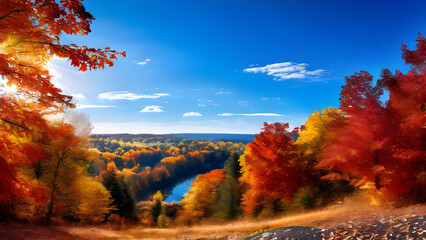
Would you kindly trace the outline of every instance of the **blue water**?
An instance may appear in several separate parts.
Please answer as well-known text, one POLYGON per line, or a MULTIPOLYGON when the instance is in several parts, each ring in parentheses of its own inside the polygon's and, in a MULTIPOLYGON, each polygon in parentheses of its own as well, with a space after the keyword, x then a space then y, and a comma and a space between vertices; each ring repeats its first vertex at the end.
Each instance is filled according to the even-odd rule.
POLYGON ((192 183, 195 179, 197 177, 195 177, 179 184, 173 189, 171 194, 165 199, 165 202, 170 203, 173 201, 179 202, 187 191, 190 189, 192 183))

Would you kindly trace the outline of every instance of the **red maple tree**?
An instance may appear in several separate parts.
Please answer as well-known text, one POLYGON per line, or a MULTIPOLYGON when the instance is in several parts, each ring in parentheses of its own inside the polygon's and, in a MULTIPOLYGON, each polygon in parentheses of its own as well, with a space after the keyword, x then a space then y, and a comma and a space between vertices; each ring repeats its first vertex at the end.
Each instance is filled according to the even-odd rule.
POLYGON ((381 77, 373 87, 373 77, 364 71, 346 78, 346 84, 342 87, 341 98, 341 108, 346 114, 346 121, 342 124, 330 128, 326 138, 325 146, 322 151, 322 159, 318 166, 334 170, 334 173, 328 174, 327 178, 342 178, 342 173, 348 173, 354 185, 360 186, 373 182, 374 189, 388 199, 402 198, 417 201, 425 201, 425 144, 426 134, 425 123, 426 119, 425 110, 426 89, 425 80, 426 41, 423 35, 419 34, 417 41, 417 50, 410 51, 404 44, 402 49, 405 62, 412 65, 412 69, 406 74, 397 71, 395 75, 386 69, 382 71, 381 77), (389 91, 389 100, 384 104, 379 100, 385 90, 389 91))
POLYGON ((242 178, 245 184, 248 185, 248 189, 243 195, 243 203, 246 214, 252 213, 260 204, 264 207, 270 207, 278 202, 291 199, 292 194, 297 190, 300 185, 304 184, 305 179, 303 175, 304 166, 298 161, 298 155, 297 148, 287 130, 290 124, 286 123, 271 123, 273 124, 264 123, 264 127, 262 132, 256 136, 254 141, 248 144, 245 156, 244 154, 245 164, 242 170, 248 173, 242 175, 247 177, 246 179, 242 178))

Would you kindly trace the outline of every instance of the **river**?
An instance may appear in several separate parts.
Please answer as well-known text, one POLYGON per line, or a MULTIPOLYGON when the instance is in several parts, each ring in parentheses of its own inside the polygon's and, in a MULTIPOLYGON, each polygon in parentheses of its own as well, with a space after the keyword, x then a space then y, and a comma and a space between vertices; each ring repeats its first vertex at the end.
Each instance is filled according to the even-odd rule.
POLYGON ((195 179, 197 177, 193 177, 193 178, 187 180, 179 184, 173 189, 171 194, 165 199, 165 202, 170 203, 173 201, 178 202, 181 200, 185 193, 186 194, 190 188, 192 183, 195 179))

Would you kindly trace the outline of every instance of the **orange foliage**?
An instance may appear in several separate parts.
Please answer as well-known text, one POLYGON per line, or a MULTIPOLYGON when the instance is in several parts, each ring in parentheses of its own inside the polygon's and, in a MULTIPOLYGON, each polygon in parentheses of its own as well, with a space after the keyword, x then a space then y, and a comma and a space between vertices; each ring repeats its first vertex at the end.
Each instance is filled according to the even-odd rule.
MULTIPOLYGON (((75 44, 65 45, 58 43, 62 33, 87 35, 90 31, 90 26, 93 16, 82 6, 81 1, 64 0, 59 2, 42 0, 36 2, 28 0, 18 1, 1 1, 0 14, 0 38, 1 42, 0 61, 0 75, 7 77, 7 84, 16 86, 19 92, 27 98, 36 99, 39 107, 49 107, 58 108, 58 103, 72 106, 70 96, 62 95, 60 90, 51 83, 51 76, 45 66, 46 62, 52 57, 68 58, 73 66, 78 67, 81 71, 104 68, 105 65, 112 66, 116 55, 126 55, 106 48, 106 50, 90 48, 83 46, 79 47, 75 44)), ((3 109, 13 110, 16 106, 4 103, 3 109)), ((9 102, 7 98, 3 101, 9 102)))
POLYGON ((165 151, 166 153, 171 156, 177 156, 181 155, 181 150, 179 148, 175 147, 171 147, 167 149, 165 149, 165 151))
POLYGON ((170 177, 170 173, 169 172, 165 166, 160 166, 162 167, 155 167, 151 172, 151 177, 152 177, 154 181, 159 181, 164 178, 170 177))
POLYGON ((201 153, 197 150, 195 151, 186 153, 188 154, 186 155, 190 158, 197 158, 201 157, 201 153))
POLYGON ((116 157, 121 157, 113 153, 107 152, 103 152, 101 155, 101 157, 107 160, 107 162, 109 162, 113 161, 116 157))
POLYGON ((0 97, 0 175, 1 180, 0 189, 0 202, 10 201, 14 196, 24 194, 28 195, 31 191, 27 189, 28 183, 23 179, 19 179, 16 175, 16 166, 22 164, 32 164, 42 157, 41 150, 35 145, 26 141, 19 141, 31 135, 36 138, 42 128, 52 136, 57 136, 50 129, 43 116, 49 113, 56 113, 62 110, 64 106, 72 107, 71 97, 62 94, 60 89, 56 88, 51 81, 52 77, 46 67, 46 63, 54 56, 70 59, 72 65, 77 67, 81 70, 104 68, 105 65, 112 66, 116 55, 126 55, 106 48, 105 50, 90 48, 83 46, 79 47, 74 44, 67 45, 59 44, 62 33, 87 35, 90 31, 90 26, 93 16, 85 10, 80 0, 71 0, 53 1, 9 0, 11 1, 0 1, 0 75, 7 79, 7 85, 16 87, 19 94, 15 96, 8 94, 0 97))
POLYGON ((203 175, 198 175, 194 182, 192 183, 191 188, 188 192, 184 197, 182 201, 183 205, 183 210, 177 213, 179 214, 181 219, 191 218, 198 219, 208 217, 212 214, 212 206, 216 201, 218 197, 218 188, 226 181, 227 177, 226 171, 221 169, 222 170, 214 170, 210 172, 203 175))
POLYGON ((152 149, 145 149, 135 150, 131 149, 127 152, 125 152, 122 156, 123 160, 134 160, 138 158, 143 155, 152 155, 156 152, 160 152, 162 151, 158 149, 154 149, 150 148, 152 149))
POLYGON ((187 161, 186 157, 182 155, 180 155, 176 157, 167 157, 162 159, 161 162, 162 163, 168 163, 177 164, 177 162, 183 162, 187 161))
POLYGON ((122 155, 122 159, 125 160, 135 160, 135 159, 139 154, 139 150, 136 150, 136 151, 132 149, 131 149, 127 152, 126 152, 122 155))
POLYGON ((117 169, 115 162, 109 162, 107 165, 107 170, 105 171, 111 171, 117 174, 118 174, 122 173, 117 169))

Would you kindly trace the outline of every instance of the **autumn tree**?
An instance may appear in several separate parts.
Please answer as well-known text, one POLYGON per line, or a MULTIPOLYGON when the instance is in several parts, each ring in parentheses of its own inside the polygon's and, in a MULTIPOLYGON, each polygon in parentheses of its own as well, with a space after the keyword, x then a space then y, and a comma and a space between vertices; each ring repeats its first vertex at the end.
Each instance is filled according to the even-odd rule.
POLYGON ((321 113, 318 110, 309 116, 306 122, 302 127, 296 142, 295 142, 299 149, 302 158, 306 161, 306 165, 313 168, 313 166, 318 162, 317 156, 320 151, 324 141, 324 138, 327 132, 327 128, 333 124, 337 124, 345 119, 344 114, 340 109, 330 107, 328 108, 324 108, 321 113))
POLYGON ((106 48, 104 50, 78 46, 74 44, 66 45, 60 43, 62 34, 77 34, 85 35, 90 32, 90 24, 94 18, 84 7, 80 1, 65 0, 60 2, 52 1, 11 0, 0 2, 0 75, 7 80, 7 86, 16 88, 17 94, 9 92, 0 97, 0 169, 7 171, 1 173, 2 183, 0 187, 0 202, 4 203, 19 195, 38 196, 42 193, 35 188, 27 187, 30 183, 23 178, 18 177, 16 167, 22 164, 32 164, 34 160, 33 152, 38 152, 31 143, 21 143, 16 140, 24 137, 30 132, 36 132, 41 128, 49 129, 46 121, 42 116, 62 111, 64 106, 72 107, 71 97, 63 94, 60 89, 54 86, 51 81, 52 77, 46 67, 46 63, 53 57, 67 58, 71 61, 71 65, 78 67, 81 71, 104 68, 105 65, 112 66, 117 55, 126 55, 106 48), (22 191, 25 189, 31 189, 31 191, 22 191), (31 147, 35 151, 28 151, 31 147))
POLYGON ((159 227, 166 227, 167 224, 166 215, 165 209, 162 202, 163 200, 163 196, 161 192, 160 191, 156 191, 158 192, 152 196, 152 201, 153 203, 150 209, 150 212, 154 221, 158 226, 159 227))
POLYGON ((98 182, 93 180, 91 176, 86 172, 86 167, 92 156, 92 152, 86 148, 85 143, 88 140, 82 136, 75 136, 75 127, 62 121, 58 122, 50 122, 49 127, 50 131, 41 131, 37 133, 33 131, 19 141, 24 142, 29 141, 37 146, 33 151, 37 150, 39 156, 37 160, 32 160, 32 164, 25 164, 19 167, 20 176, 24 177, 29 181, 45 188, 46 202, 36 203, 38 202, 31 203, 15 202, 14 205, 20 209, 17 213, 17 217, 22 219, 19 211, 28 213, 23 219, 30 220, 39 219, 43 215, 48 222, 52 216, 72 221, 100 222, 111 209, 109 205, 110 201, 110 196, 108 191, 98 182))
MULTIPOLYGON (((0 67, 0 75, 6 78, 8 86, 15 86, 21 98, 32 100, 34 105, 45 112, 61 110, 63 106, 73 106, 71 96, 63 95, 60 90, 53 85, 51 81, 52 77, 46 67, 46 63, 53 57, 67 58, 71 61, 71 65, 77 67, 82 71, 89 69, 102 69, 105 65, 112 66, 116 55, 126 55, 106 48, 106 50, 90 48, 84 46, 80 47, 74 44, 66 45, 60 43, 62 34, 76 34, 85 35, 90 32, 90 25, 94 17, 86 11, 80 0, 76 1, 66 0, 58 2, 50 1, 11 0, 1 2, 0 15, 0 67)), ((1 106, 0 117, 3 121, 23 127, 30 121, 43 121, 31 112, 17 111, 19 105, 14 96, 3 96, 0 100, 1 106)))
POLYGON ((422 202, 426 202, 426 166, 425 162, 426 150, 426 54, 426 39, 423 35, 419 34, 415 50, 409 50, 405 44, 403 44, 402 51, 402 56, 406 64, 411 64, 411 70, 407 74, 403 74, 398 71, 392 76, 388 70, 382 71, 382 76, 381 81, 385 89, 389 91, 389 100, 386 105, 390 112, 398 130, 396 133, 395 140, 397 139, 392 146, 392 156, 398 163, 396 170, 398 174, 393 175, 389 189, 390 195, 409 199, 413 201, 422 202))
POLYGON ((274 123, 272 124, 264 123, 264 127, 262 132, 256 136, 254 141, 247 146, 246 152, 242 158, 244 162, 242 169, 242 173, 241 182, 247 186, 243 196, 242 204, 246 214, 253 214, 256 216, 264 210, 275 213, 281 211, 283 202, 290 200, 293 193, 297 190, 299 186, 305 184, 305 179, 303 174, 305 166, 298 161, 297 149, 292 138, 288 135, 291 133, 287 131, 288 123, 274 123))
MULTIPOLYGON (((48 222, 53 213, 53 209, 55 202, 55 197, 59 192, 65 195, 69 194, 69 184, 74 184, 79 174, 77 172, 80 170, 78 165, 74 164, 74 158, 81 157, 80 154, 83 154, 80 149, 74 147, 79 144, 79 139, 75 137, 72 131, 72 126, 66 124, 62 124, 57 127, 57 131, 62 136, 55 139, 53 139, 47 147, 46 152, 47 158, 43 167, 43 178, 47 178, 43 181, 47 183, 50 190, 48 209, 46 217, 48 222), (60 181, 62 187, 58 187, 60 181)), ((76 211, 70 210, 71 213, 76 211)))
MULTIPOLYGON (((40 128, 36 131, 32 131, 24 138, 19 141, 24 142, 29 142, 38 147, 32 150, 32 156, 37 153, 38 158, 33 157, 32 164, 28 164, 21 167, 21 171, 30 179, 35 179, 39 184, 47 189, 49 194, 46 210, 46 217, 48 222, 53 214, 56 201, 65 204, 61 209, 66 209, 64 215, 73 216, 76 220, 79 213, 79 206, 82 202, 80 193, 82 189, 78 183, 80 179, 88 182, 89 175, 85 171, 85 166, 89 160, 90 156, 89 151, 83 146, 87 139, 90 133, 90 129, 85 135, 77 136, 76 129, 91 124, 86 117, 79 115, 74 115, 74 118, 70 118, 71 115, 65 115, 49 123, 46 128, 40 128), (83 119, 78 122, 74 122, 74 126, 65 122, 70 119, 83 119)), ((105 192, 104 188, 98 184, 101 189, 105 192)), ((108 196, 106 196, 106 201, 108 201, 108 196)), ((28 158, 31 155, 26 154, 28 158)), ((95 183, 91 186, 97 186, 95 183)))
MULTIPOLYGON (((20 101, 20 105, 19 112, 23 113, 31 123, 25 127, 8 120, 4 121, 0 121, 0 169, 2 169, 1 175, 0 194, 0 204, 3 205, 15 200, 22 195, 32 196, 36 202, 46 198, 42 196, 45 189, 36 186, 30 187, 32 184, 24 178, 19 176, 17 167, 36 164, 43 156, 39 145, 31 140, 28 136, 39 138, 40 132, 44 129, 50 132, 50 127, 42 118, 42 114, 34 111, 33 103, 27 103, 20 101), (29 130, 31 127, 32 131, 29 130)), ((0 97, 0 108, 3 106, 1 102, 4 97, 0 97)), ((18 112, 12 112, 11 115, 18 116, 18 112)), ((5 112, 0 111, 0 115, 5 112)))
POLYGON ((211 217, 214 212, 215 211, 213 207, 217 200, 218 196, 218 190, 221 185, 226 181, 227 177, 225 170, 214 170, 210 172, 203 175, 198 175, 194 182, 191 184, 191 188, 181 201, 183 208, 182 210, 178 212, 178 216, 177 222, 191 223, 191 222, 202 219, 211 217))
POLYGON ((79 196, 78 217, 82 220, 87 223, 98 223, 103 222, 110 213, 114 208, 110 206, 112 202, 110 192, 99 182, 94 180, 89 176, 82 176, 78 179, 76 187, 79 189, 79 196))
POLYGON ((297 147, 299 155, 299 160, 305 167, 306 186, 298 191, 295 195, 292 204, 296 207, 309 208, 326 204, 337 198, 343 198, 346 193, 351 192, 352 188, 348 186, 348 182, 342 179, 338 181, 331 181, 321 178, 329 173, 327 170, 315 168, 315 166, 320 162, 319 154, 324 145, 324 140, 329 128, 343 123, 346 119, 342 110, 330 107, 322 109, 322 112, 316 111, 309 116, 306 122, 302 127, 296 142, 295 143, 297 147))
POLYGON ((403 45, 403 58, 407 64, 412 64, 412 69, 406 75, 398 71, 394 75, 387 69, 382 71, 381 77, 373 87, 373 77, 365 71, 358 73, 345 79, 346 83, 342 88, 340 100, 341 109, 346 113, 347 118, 342 124, 332 127, 326 137, 326 145, 322 152, 322 159, 318 167, 324 167, 336 171, 327 177, 333 179, 350 178, 353 184, 357 186, 371 186, 379 195, 383 195, 387 199, 401 199, 419 201, 424 201, 425 178, 420 176, 425 172, 424 158, 425 154, 424 140, 425 136, 425 101, 426 97, 425 74, 424 70, 426 55, 426 39, 420 34, 417 43, 417 49, 412 51, 403 45), (385 89, 389 91, 389 99, 385 105, 379 100, 385 89))
POLYGON ((397 129, 391 129, 389 116, 380 100, 382 92, 379 87, 372 86, 373 77, 365 71, 363 71, 352 76, 345 78, 346 84, 342 87, 340 108, 349 116, 345 122, 332 128, 326 138, 326 145, 322 153, 322 160, 318 166, 328 166, 342 173, 349 173, 353 176, 348 176, 338 173, 332 173, 328 177, 332 179, 339 179, 351 177, 352 183, 357 186, 361 186, 369 182, 374 184, 375 188, 379 190, 383 187, 384 181, 388 172, 383 170, 391 168, 392 163, 390 159, 390 146, 392 139, 391 132, 397 129))

